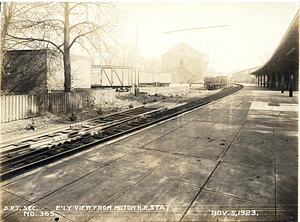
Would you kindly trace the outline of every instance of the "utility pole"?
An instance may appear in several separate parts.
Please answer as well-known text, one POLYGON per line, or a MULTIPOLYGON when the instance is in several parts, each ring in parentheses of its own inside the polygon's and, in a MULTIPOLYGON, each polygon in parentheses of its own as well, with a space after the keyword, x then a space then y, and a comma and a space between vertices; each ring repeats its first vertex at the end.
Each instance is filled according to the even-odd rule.
POLYGON ((136 88, 134 89, 135 93, 134 91, 135 96, 138 96, 139 86, 138 86, 139 84, 137 80, 138 78, 138 23, 136 23, 136 65, 135 80, 135 86, 136 88))

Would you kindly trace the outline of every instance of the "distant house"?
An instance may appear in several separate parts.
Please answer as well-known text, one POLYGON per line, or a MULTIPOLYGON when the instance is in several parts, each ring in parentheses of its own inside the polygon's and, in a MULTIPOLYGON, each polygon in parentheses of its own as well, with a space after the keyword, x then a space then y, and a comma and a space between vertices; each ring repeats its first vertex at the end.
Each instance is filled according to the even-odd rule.
MULTIPOLYGON (((63 63, 61 55, 45 49, 39 50, 15 50, 7 51, 4 66, 4 70, 1 83, 1 88, 5 93, 18 95, 25 94, 45 93, 57 90, 64 90, 64 76, 63 63)), ((89 58, 71 55, 72 89, 81 88, 91 88, 91 70, 92 60, 89 58)))
POLYGON ((199 83, 203 82, 203 78, 207 75, 207 65, 209 61, 207 53, 201 53, 197 51, 183 42, 180 42, 175 46, 161 56, 161 64, 162 72, 166 72, 172 73, 172 83, 199 83))

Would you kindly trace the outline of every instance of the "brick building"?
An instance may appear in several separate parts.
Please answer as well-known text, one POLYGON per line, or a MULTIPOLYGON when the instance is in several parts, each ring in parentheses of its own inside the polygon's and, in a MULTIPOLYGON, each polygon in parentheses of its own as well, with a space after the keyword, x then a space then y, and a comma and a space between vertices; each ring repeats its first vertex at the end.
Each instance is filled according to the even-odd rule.
POLYGON ((199 83, 203 82, 203 79, 207 74, 208 54, 206 53, 201 53, 197 51, 183 42, 180 42, 175 46, 161 56, 161 64, 162 72, 167 72, 172 73, 172 83, 199 83))

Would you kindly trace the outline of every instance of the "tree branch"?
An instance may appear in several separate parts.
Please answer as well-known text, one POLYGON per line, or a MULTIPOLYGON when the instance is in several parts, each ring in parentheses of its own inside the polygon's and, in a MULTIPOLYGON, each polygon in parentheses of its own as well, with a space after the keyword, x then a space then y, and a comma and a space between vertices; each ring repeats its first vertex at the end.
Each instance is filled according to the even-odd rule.
POLYGON ((65 53, 56 45, 56 44, 51 41, 44 39, 28 38, 19 37, 10 35, 11 34, 6 34, 9 36, 15 39, 24 40, 28 42, 33 41, 37 41, 50 43, 51 44, 55 47, 63 54, 65 53))
POLYGON ((96 29, 92 30, 83 34, 76 36, 73 40, 69 47, 70 49, 71 47, 71 46, 75 43, 78 38, 85 36, 98 30, 99 29, 96 29))

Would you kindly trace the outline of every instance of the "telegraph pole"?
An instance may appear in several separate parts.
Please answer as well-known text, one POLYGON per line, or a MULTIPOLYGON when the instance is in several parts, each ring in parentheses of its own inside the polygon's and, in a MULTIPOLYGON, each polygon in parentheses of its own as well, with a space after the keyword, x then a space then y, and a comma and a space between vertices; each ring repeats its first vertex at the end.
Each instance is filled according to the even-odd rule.
POLYGON ((139 88, 138 84, 139 86, 138 79, 139 79, 138 76, 138 23, 136 23, 136 65, 135 80, 135 87, 137 87, 133 90, 135 91, 134 93, 137 97, 138 95, 139 88))

